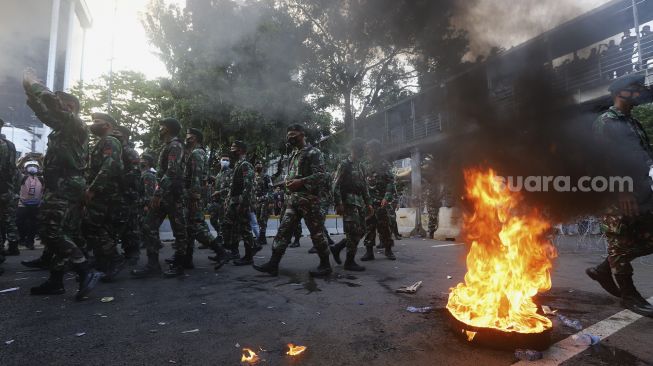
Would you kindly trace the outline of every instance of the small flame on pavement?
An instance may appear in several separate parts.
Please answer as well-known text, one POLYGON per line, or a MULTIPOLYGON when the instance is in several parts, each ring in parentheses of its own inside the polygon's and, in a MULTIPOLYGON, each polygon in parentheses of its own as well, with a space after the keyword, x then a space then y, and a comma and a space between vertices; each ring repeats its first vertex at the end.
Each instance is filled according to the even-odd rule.
POLYGON ((296 346, 291 343, 288 344, 289 349, 287 353, 286 354, 288 355, 295 356, 300 354, 304 352, 307 348, 308 347, 302 346, 296 346))
POLYGON ((260 360, 258 355, 252 350, 248 348, 243 348, 242 352, 243 352, 242 356, 241 357, 241 362, 253 364, 258 362, 260 360))
POLYGON ((467 339, 470 343, 472 341, 477 333, 472 331, 463 330, 467 337, 467 339))

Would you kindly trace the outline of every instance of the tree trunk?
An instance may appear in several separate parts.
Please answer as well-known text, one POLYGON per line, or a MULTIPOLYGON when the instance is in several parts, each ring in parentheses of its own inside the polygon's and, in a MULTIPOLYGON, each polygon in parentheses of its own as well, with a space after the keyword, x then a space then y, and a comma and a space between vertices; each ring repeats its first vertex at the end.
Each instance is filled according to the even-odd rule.
POLYGON ((352 96, 351 89, 347 89, 343 94, 344 102, 344 120, 345 132, 347 136, 355 137, 354 124, 354 120, 352 110, 352 102, 351 100, 352 96))

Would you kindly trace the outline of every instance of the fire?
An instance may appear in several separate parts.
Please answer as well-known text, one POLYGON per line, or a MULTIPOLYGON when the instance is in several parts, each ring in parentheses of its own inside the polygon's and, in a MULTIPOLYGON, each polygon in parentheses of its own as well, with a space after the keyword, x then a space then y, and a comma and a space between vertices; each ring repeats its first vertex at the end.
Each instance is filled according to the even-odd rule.
POLYGON ((259 360, 259 356, 252 350, 248 348, 243 348, 242 352, 241 361, 243 363, 248 363, 253 364, 258 362, 259 360))
MULTIPOLYGON (((548 318, 537 313, 537 307, 532 299, 537 293, 551 289, 550 271, 556 254, 555 247, 544 237, 551 225, 537 210, 524 208, 520 193, 507 190, 492 169, 486 172, 474 169, 465 170, 466 196, 473 206, 474 214, 463 216, 467 242, 472 242, 467 255, 467 271, 464 282, 451 289, 447 308, 459 321, 475 327, 492 328, 507 332, 538 333, 550 328, 552 324, 548 318)), ((474 337, 467 334, 470 341, 474 337)))
POLYGON ((304 352, 307 348, 308 347, 302 346, 295 346, 294 344, 290 343, 288 345, 289 349, 286 354, 288 355, 295 356, 300 354, 304 352))

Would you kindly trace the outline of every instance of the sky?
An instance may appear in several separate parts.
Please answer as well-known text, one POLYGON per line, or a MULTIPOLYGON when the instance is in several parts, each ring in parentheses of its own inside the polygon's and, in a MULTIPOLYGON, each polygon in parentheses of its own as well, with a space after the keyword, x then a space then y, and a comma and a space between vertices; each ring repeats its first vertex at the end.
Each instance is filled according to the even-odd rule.
MULTIPOLYGON (((148 43, 147 36, 140 19, 150 0, 86 0, 93 19, 93 27, 87 31, 84 79, 91 80, 109 71, 110 66, 112 37, 115 37, 113 52, 113 70, 131 70, 143 72, 149 79, 168 75, 164 65, 156 55, 156 49, 148 43)), ((580 14, 607 2, 609 0, 475 0, 471 6, 461 12, 455 23, 469 31, 472 51, 481 54, 493 46, 509 48, 580 14)), ((169 3, 185 4, 185 0, 165 0, 169 3)))

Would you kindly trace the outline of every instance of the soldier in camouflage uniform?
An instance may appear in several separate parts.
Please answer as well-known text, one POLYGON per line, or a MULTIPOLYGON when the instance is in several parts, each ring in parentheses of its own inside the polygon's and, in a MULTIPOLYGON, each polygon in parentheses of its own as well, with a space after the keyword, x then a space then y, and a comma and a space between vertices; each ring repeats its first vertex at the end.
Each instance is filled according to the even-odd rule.
POLYGON ((351 155, 338 166, 333 183, 333 196, 337 214, 342 215, 344 223, 345 241, 330 247, 335 260, 340 265, 340 251, 346 246, 347 254, 344 269, 351 271, 364 271, 365 267, 358 265, 355 261, 358 243, 365 233, 365 218, 374 214, 368 190, 365 171, 361 159, 364 153, 364 141, 355 138, 351 143, 350 147, 351 155))
MULTIPOLYGON (((222 231, 222 226, 224 222, 227 201, 231 186, 233 169, 230 166, 231 162, 230 153, 224 152, 220 157, 220 170, 215 179, 215 188, 212 197, 212 202, 209 207, 210 221, 217 233, 216 241, 226 249, 230 251, 229 255, 231 259, 238 259, 240 256, 237 247, 233 248, 232 243, 225 243, 222 231)), ((217 261, 217 256, 208 256, 210 260, 217 261)))
POLYGON ((110 115, 103 113, 92 113, 93 124, 90 128, 91 132, 99 139, 91 150, 86 193, 86 214, 83 221, 82 229, 86 242, 93 250, 96 260, 96 268, 105 273, 103 281, 112 281, 125 264, 124 257, 118 253, 115 233, 117 232, 115 217, 121 209, 120 205, 122 201, 121 192, 121 184, 123 177, 122 145, 118 139, 111 134, 118 128, 118 124, 110 115))
POLYGON ((609 89, 613 98, 614 105, 594 122, 593 131, 601 148, 609 153, 620 151, 618 156, 606 156, 606 161, 616 166, 636 162, 639 175, 633 177, 633 192, 619 192, 618 201, 602 219, 602 228, 608 241, 608 257, 604 262, 595 267, 585 270, 589 277, 597 281, 608 292, 621 298, 621 305, 634 312, 644 316, 653 317, 653 307, 636 289, 633 282, 633 268, 630 262, 639 257, 653 254, 653 193, 651 189, 651 181, 648 175, 653 163, 653 152, 649 139, 641 124, 630 115, 633 107, 643 101, 645 95, 649 95, 650 91, 644 86, 644 75, 628 75, 613 82, 609 89))
MULTIPOLYGON (((150 153, 141 154, 139 166, 141 172, 140 183, 142 195, 138 201, 138 226, 141 232, 145 227, 144 221, 149 209, 149 203, 153 197, 157 185, 156 170, 154 169, 155 159, 150 153)), ((141 248, 145 247, 142 238, 142 234, 139 236, 141 248)))
POLYGON ((428 218, 428 237, 432 239, 436 230, 438 228, 439 210, 441 206, 442 196, 442 191, 441 187, 435 185, 431 185, 426 192, 426 203, 428 218))
MULTIPOLYGON (((326 227, 326 217, 328 213, 329 208, 333 203, 333 197, 332 176, 327 172, 324 179, 324 188, 322 191, 322 196, 320 202, 320 206, 322 214, 325 218, 325 222, 323 230, 326 239, 329 246, 335 245, 326 227)), ((313 245, 308 251, 309 254, 316 254, 317 250, 313 245)), ((301 225, 300 227, 300 237, 301 235, 301 225)))
POLYGON ((204 216, 203 190, 208 180, 208 174, 207 157, 206 152, 202 146, 203 139, 203 135, 201 131, 194 128, 189 128, 186 137, 186 155, 187 159, 185 165, 184 179, 185 183, 185 201, 187 209, 187 219, 188 245, 186 251, 186 256, 183 261, 183 267, 189 269, 194 268, 192 261, 195 240, 212 249, 216 252, 216 262, 215 270, 219 269, 227 261, 226 254, 216 239, 210 232, 204 216))
POLYGON ((261 162, 257 162, 255 169, 255 198, 256 196, 255 209, 256 217, 259 227, 259 236, 257 239, 259 245, 267 245, 266 232, 267 224, 270 214, 270 204, 272 200, 272 181, 270 176, 263 171, 263 165, 261 162))
MULTIPOLYGON (((16 165, 16 149, 14 144, 10 141, 4 138, 0 138, 0 223, 8 242, 8 250, 4 252, 4 236, 0 245, 0 264, 4 261, 4 255, 19 255, 19 247, 18 249, 19 238, 18 231, 15 222, 15 213, 18 200, 15 194, 16 184, 15 178, 18 172, 16 165)), ((0 129, 3 125, 5 121, 0 120, 0 129)))
POLYGON ((187 247, 187 233, 183 198, 184 146, 178 136, 181 131, 181 125, 175 118, 166 118, 159 121, 159 138, 164 144, 159 155, 157 177, 158 183, 149 207, 144 229, 144 239, 146 243, 148 262, 143 268, 131 270, 132 276, 139 278, 160 274, 159 252, 160 248, 159 229, 165 218, 168 217, 175 239, 175 255, 176 261, 163 273, 165 277, 171 278, 180 276, 184 274, 184 269, 182 263, 187 247))
POLYGON ((328 245, 324 236, 324 216, 320 208, 321 191, 324 187, 325 163, 321 151, 305 142, 305 132, 302 125, 290 125, 287 130, 287 141, 294 149, 290 157, 286 179, 286 207, 277 234, 274 239, 272 247, 272 255, 269 261, 262 265, 253 265, 256 270, 277 276, 279 263, 289 245, 292 232, 296 227, 298 221, 303 218, 309 230, 313 244, 317 249, 321 261, 316 271, 311 271, 310 275, 315 277, 328 276, 332 271, 329 259, 329 252, 328 245))
MULTIPOLYGON (((15 161, 16 157, 15 146, 10 142, 4 138, 0 138, 0 219, 4 227, 8 228, 11 226, 10 207, 12 203, 14 187, 13 180, 16 170, 16 165, 15 161)), ((17 251, 18 241, 17 230, 12 234, 8 229, 7 236, 9 237, 10 245, 9 243, 10 251, 14 245, 17 251)), ((5 261, 4 252, 4 239, 3 237, 0 249, 0 264, 5 261)), ((4 124, 4 121, 0 119, 0 130, 4 124)), ((0 276, 4 271, 0 266, 0 276)))
POLYGON ((366 144, 368 160, 367 179, 369 192, 374 210, 374 214, 366 220, 367 229, 365 240, 366 253, 360 260, 365 261, 374 260, 374 244, 377 231, 378 231, 380 242, 385 249, 385 257, 391 260, 397 259, 392 251, 394 242, 391 236, 388 210, 392 210, 394 198, 395 188, 394 174, 392 173, 390 164, 385 160, 380 157, 381 151, 381 143, 377 140, 371 140, 366 144))
POLYGON ((141 200, 143 195, 143 188, 141 182, 140 157, 138 153, 134 150, 133 145, 130 141, 131 133, 127 127, 119 126, 116 132, 114 130, 114 136, 120 141, 123 148, 122 158, 124 175, 123 173, 120 186, 121 196, 118 204, 119 210, 116 214, 114 220, 117 230, 116 234, 121 243, 125 258, 130 265, 136 265, 140 255, 141 230, 140 213, 142 206, 141 200))
POLYGON ((95 286, 102 275, 91 269, 81 249, 71 239, 79 236, 80 222, 78 218, 81 211, 86 187, 84 173, 86 166, 88 139, 88 129, 78 116, 80 107, 78 99, 69 94, 61 92, 53 93, 37 80, 32 70, 27 70, 22 81, 28 98, 27 104, 41 121, 53 130, 48 137, 48 146, 44 160, 44 190, 43 201, 38 215, 39 221, 39 234, 41 241, 55 256, 51 263, 50 277, 42 285, 31 288, 31 294, 36 295, 64 294, 63 277, 66 267, 69 262, 80 279, 76 299, 82 301, 95 286))
POLYGON ((238 266, 253 264, 253 255, 261 248, 254 240, 250 224, 250 218, 249 214, 252 204, 254 193, 254 167, 245 159, 247 148, 246 144, 241 141, 237 140, 231 145, 231 157, 234 162, 229 194, 226 202, 225 211, 225 217, 221 227, 226 247, 237 249, 241 239, 243 240, 245 248, 245 253, 243 257, 239 259, 235 259, 233 263, 238 266))

